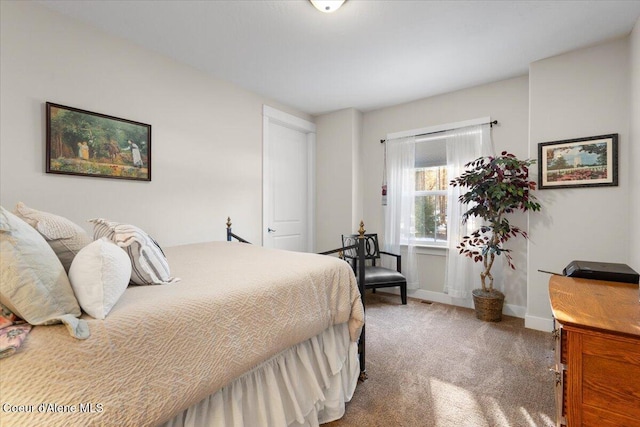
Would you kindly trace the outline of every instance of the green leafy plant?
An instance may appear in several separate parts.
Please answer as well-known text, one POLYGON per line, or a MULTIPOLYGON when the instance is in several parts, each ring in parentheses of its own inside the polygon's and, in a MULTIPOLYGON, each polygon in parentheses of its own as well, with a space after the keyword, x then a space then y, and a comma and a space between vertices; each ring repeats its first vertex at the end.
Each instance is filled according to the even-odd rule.
POLYGON ((510 251, 503 246, 509 239, 519 236, 528 238, 527 233, 518 227, 511 225, 506 216, 516 211, 538 211, 542 208, 530 191, 536 189, 536 183, 529 180, 528 168, 536 160, 520 160, 514 155, 503 151, 500 156, 481 157, 466 164, 464 174, 450 181, 450 185, 468 188, 468 191, 459 197, 459 201, 471 207, 461 216, 464 224, 472 217, 481 218, 484 223, 469 235, 463 237, 457 247, 460 253, 470 258, 475 262, 482 262, 484 268, 481 274, 482 292, 494 292, 491 270, 496 256, 505 255, 511 268, 515 269, 510 251))

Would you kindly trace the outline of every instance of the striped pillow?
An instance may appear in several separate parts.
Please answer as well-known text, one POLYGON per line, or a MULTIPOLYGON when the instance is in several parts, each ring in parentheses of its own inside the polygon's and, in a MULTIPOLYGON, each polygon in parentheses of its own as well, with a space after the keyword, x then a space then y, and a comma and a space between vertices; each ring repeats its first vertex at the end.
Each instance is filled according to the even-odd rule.
POLYGON ((138 285, 158 285, 179 282, 179 278, 171 277, 168 262, 160 246, 146 233, 138 227, 98 218, 88 221, 94 224, 94 239, 106 237, 125 250, 130 258, 132 267, 131 282, 138 285))
POLYGON ((105 237, 110 240, 114 242, 114 227, 120 224, 119 223, 99 218, 90 220, 87 222, 93 223, 94 228, 93 231, 93 237, 94 241, 105 237))

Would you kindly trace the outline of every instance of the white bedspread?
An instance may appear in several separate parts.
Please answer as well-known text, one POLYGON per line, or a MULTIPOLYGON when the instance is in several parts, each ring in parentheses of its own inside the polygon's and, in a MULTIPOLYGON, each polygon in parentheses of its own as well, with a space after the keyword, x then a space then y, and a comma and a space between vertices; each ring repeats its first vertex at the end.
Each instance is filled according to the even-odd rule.
POLYGON ((347 263, 332 257, 279 251, 238 243, 215 242, 169 248, 165 250, 174 276, 183 278, 181 282, 162 286, 130 287, 104 321, 87 318, 92 337, 83 341, 70 337, 64 326, 37 326, 32 331, 18 354, 0 361, 0 424, 9 426, 28 425, 126 425, 139 426, 159 424, 214 392, 249 370, 287 348, 313 337, 334 324, 347 323, 351 340, 357 340, 363 323, 364 314, 355 278, 347 263))

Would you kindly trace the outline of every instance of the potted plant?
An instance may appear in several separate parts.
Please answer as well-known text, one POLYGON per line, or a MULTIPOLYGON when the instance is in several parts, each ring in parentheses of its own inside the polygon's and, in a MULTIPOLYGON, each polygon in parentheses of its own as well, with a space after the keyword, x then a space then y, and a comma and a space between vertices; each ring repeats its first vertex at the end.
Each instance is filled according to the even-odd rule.
POLYGON ((512 154, 503 151, 500 156, 481 157, 466 164, 464 173, 451 181, 449 185, 469 188, 467 192, 460 195, 458 200, 470 208, 462 215, 462 222, 466 223, 469 218, 474 217, 482 218, 483 222, 478 229, 463 237, 457 246, 459 252, 477 262, 483 262, 483 270, 480 275, 482 287, 472 291, 476 315, 480 320, 501 321, 504 294, 493 287, 494 279, 491 272, 496 256, 504 255, 510 267, 515 270, 510 250, 503 247, 509 240, 518 236, 528 238, 526 232, 510 224, 507 215, 519 211, 539 211, 541 206, 530 191, 536 189, 536 183, 529 180, 528 168, 536 160, 520 160, 512 154))

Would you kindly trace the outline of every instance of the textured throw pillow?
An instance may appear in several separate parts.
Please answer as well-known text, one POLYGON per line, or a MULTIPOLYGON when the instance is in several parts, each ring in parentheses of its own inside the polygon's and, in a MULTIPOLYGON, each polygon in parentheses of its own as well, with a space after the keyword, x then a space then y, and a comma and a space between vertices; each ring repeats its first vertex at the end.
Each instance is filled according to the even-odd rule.
POLYGON ((94 238, 107 237, 127 252, 131 261, 131 282, 138 285, 158 285, 178 282, 179 278, 171 277, 168 262, 159 245, 146 233, 138 227, 127 224, 122 224, 102 219, 93 219, 88 222, 94 223, 94 238))
POLYGON ((101 238, 83 248, 75 257, 69 271, 69 278, 76 297, 82 309, 91 316, 97 319, 104 319, 125 291, 129 283, 131 275, 131 265, 130 260, 125 251, 106 238, 101 238))
POLYGON ((63 267, 56 255, 41 235, 25 222, 0 206, 0 302, 19 317, 34 325, 45 325, 63 322, 74 337, 84 339, 89 337, 88 325, 85 320, 79 319, 81 311, 63 267))
POLYGON ((66 218, 49 213, 39 211, 28 207, 20 201, 17 205, 14 213, 20 218, 37 230, 46 240, 60 260, 66 272, 68 272, 73 259, 78 252, 92 241, 86 231, 76 224, 66 218))

